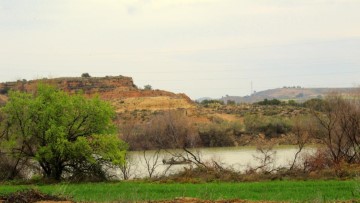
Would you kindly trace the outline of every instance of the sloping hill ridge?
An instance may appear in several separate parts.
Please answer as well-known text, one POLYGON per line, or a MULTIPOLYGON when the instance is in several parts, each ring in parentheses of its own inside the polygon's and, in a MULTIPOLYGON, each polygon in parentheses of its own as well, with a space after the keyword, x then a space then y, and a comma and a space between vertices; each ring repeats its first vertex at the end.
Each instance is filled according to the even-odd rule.
POLYGON ((69 77, 49 79, 31 80, 32 81, 19 80, 15 82, 10 82, 0 83, 0 104, 4 104, 7 100, 7 93, 11 90, 18 90, 28 92, 34 92, 39 83, 48 84, 55 86, 67 92, 72 93, 82 91, 86 96, 91 97, 97 95, 101 98, 108 101, 114 105, 117 112, 121 112, 129 110, 148 110, 153 111, 157 110, 180 109, 178 108, 184 109, 195 108, 194 104, 189 97, 184 94, 176 94, 171 92, 160 90, 146 90, 138 89, 134 83, 132 77, 118 76, 108 76, 104 77, 69 77))
POLYGON ((355 88, 276 88, 278 89, 273 89, 257 92, 249 96, 243 96, 245 97, 237 96, 230 96, 222 97, 220 100, 224 101, 225 103, 230 100, 239 103, 252 103, 264 100, 265 99, 269 99, 290 100, 294 100, 299 102, 303 102, 310 99, 317 98, 324 98, 328 94, 333 92, 337 92, 343 94, 348 94, 357 89, 355 88))

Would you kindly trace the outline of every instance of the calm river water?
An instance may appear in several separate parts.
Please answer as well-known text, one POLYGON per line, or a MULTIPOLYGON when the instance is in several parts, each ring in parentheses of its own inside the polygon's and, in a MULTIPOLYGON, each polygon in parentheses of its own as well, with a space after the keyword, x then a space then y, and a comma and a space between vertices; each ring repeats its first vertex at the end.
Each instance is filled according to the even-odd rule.
MULTIPOLYGON (((256 157, 263 157, 263 155, 257 151, 255 147, 223 147, 219 148, 201 148, 191 151, 199 154, 203 162, 214 160, 219 163, 224 167, 230 167, 238 171, 244 171, 250 167, 256 167, 260 165, 260 160, 256 157)), ((168 170, 169 165, 162 162, 164 160, 168 160, 172 157, 170 153, 180 152, 175 150, 170 150, 169 152, 161 151, 157 162, 154 155, 156 151, 146 151, 145 156, 150 166, 152 166, 155 162, 157 166, 153 174, 154 175, 161 175, 165 173, 168 174, 174 173, 184 169, 184 167, 190 167, 189 164, 172 165, 168 170)), ((293 160, 294 156, 298 149, 297 146, 279 146, 273 148, 273 162, 270 166, 277 167, 289 167, 293 160)), ((143 151, 129 152, 130 176, 132 178, 139 178, 148 177, 149 175, 143 151)), ((305 154, 313 153, 315 151, 315 147, 310 147, 303 149, 298 160, 301 161, 301 157, 305 154)), ((122 179, 122 175, 121 171, 116 171, 116 175, 122 179)))

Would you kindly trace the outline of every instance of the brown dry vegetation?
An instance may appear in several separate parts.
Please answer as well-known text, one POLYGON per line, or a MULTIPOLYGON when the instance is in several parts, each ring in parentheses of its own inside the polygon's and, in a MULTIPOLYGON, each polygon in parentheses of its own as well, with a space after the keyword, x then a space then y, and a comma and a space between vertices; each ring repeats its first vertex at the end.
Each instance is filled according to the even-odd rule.
POLYGON ((196 198, 182 197, 180 198, 176 198, 172 200, 165 200, 153 201, 149 201, 149 203, 255 203, 253 202, 260 203, 272 203, 276 201, 260 201, 242 200, 238 199, 226 200, 204 200, 196 198))
POLYGON ((154 96, 150 97, 138 96, 140 97, 136 97, 126 98, 119 101, 112 101, 112 105, 117 106, 117 112, 119 113, 127 111, 143 110, 150 111, 172 110, 180 108, 184 109, 188 109, 195 108, 195 106, 191 103, 186 100, 182 97, 178 96, 174 97, 168 96, 154 96))
POLYGON ((9 195, 0 196, 0 203, 40 203, 38 202, 45 203, 55 202, 64 203, 69 203, 73 202, 66 199, 66 198, 55 196, 50 195, 42 193, 39 191, 32 189, 28 189, 30 190, 24 190, 9 194, 9 195))

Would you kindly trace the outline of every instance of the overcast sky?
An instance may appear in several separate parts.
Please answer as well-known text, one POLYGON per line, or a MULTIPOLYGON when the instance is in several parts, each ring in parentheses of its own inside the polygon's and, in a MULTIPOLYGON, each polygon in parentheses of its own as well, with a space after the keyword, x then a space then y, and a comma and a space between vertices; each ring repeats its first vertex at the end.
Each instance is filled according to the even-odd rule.
POLYGON ((217 98, 226 95, 237 95, 241 96, 250 94, 252 81, 253 89, 257 91, 285 86, 322 87, 349 87, 360 86, 360 0, 355 0, 0 0, 0 82, 22 79, 28 80, 47 77, 79 76, 86 71, 92 76, 120 75, 131 76, 139 87, 150 84, 153 88, 185 93, 193 99, 206 96, 217 98))

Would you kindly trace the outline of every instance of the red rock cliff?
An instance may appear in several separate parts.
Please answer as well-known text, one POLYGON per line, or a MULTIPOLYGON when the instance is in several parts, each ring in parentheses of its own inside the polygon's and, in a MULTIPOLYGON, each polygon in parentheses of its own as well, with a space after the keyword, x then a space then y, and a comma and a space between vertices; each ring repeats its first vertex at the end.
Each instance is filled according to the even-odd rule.
MULTIPOLYGON (((115 104, 120 100, 123 101, 129 98, 149 98, 158 97, 182 101, 177 103, 176 108, 188 108, 193 106, 191 99, 184 94, 175 94, 170 92, 159 90, 141 90, 136 87, 131 77, 119 76, 107 76, 105 77, 69 77, 50 79, 45 79, 26 81, 25 80, 21 81, 0 83, 0 95, 2 95, 0 103, 4 103, 6 100, 5 96, 9 90, 17 90, 29 92, 35 91, 38 84, 41 83, 53 85, 67 92, 72 93, 82 91, 85 95, 90 96, 99 95, 102 99, 107 100, 115 104)), ((160 103, 154 105, 160 107, 162 100, 157 99, 160 103)), ((138 104, 140 110, 142 106, 138 104)))

